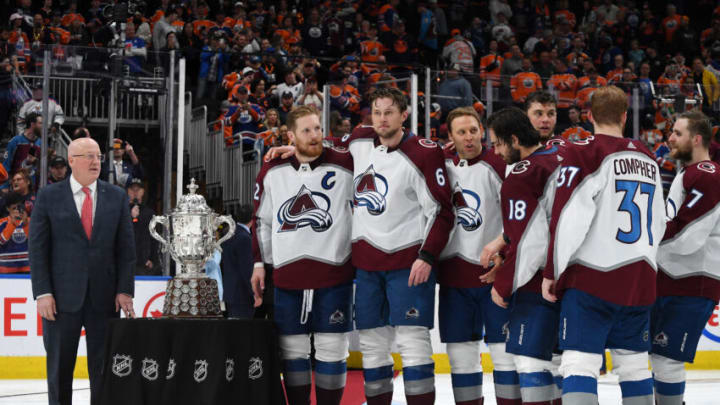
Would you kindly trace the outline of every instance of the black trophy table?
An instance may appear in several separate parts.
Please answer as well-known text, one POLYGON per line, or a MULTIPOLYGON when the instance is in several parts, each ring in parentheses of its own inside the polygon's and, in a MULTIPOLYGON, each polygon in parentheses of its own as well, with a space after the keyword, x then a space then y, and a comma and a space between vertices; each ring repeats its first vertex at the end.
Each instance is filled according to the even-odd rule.
POLYGON ((283 404, 284 400, 281 386, 276 333, 272 322, 265 320, 231 320, 221 319, 207 320, 185 319, 117 319, 110 321, 105 351, 104 377, 101 404, 106 405, 146 405, 170 404, 174 405, 261 404, 283 404))

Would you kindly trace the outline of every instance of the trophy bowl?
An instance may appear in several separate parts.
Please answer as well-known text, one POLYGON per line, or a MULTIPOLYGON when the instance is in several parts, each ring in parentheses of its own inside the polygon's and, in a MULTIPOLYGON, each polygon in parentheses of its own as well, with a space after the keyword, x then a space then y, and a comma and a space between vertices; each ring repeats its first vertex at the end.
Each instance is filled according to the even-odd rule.
POLYGON ((149 225, 151 236, 161 243, 163 251, 168 251, 179 266, 179 270, 175 277, 168 282, 163 313, 164 317, 220 317, 221 313, 217 282, 206 275, 204 271, 204 265, 217 249, 221 251, 220 245, 235 233, 235 223, 230 216, 220 216, 208 206, 203 196, 195 193, 198 188, 193 177, 188 187, 190 193, 182 196, 175 209, 168 216, 153 216, 149 225), (228 224, 228 231, 222 238, 217 239, 216 232, 220 224, 228 224), (156 231, 157 224, 163 225, 169 235, 167 240, 156 231))

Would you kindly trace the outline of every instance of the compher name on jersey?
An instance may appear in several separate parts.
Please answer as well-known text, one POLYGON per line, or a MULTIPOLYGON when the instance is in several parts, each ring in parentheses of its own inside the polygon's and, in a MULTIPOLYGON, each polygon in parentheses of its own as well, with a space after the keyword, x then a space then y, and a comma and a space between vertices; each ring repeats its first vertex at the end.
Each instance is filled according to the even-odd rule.
POLYGON ((628 174, 635 175, 639 174, 653 181, 656 181, 657 167, 653 162, 630 157, 625 157, 623 158, 617 158, 613 159, 613 165, 615 174, 619 176, 628 174))

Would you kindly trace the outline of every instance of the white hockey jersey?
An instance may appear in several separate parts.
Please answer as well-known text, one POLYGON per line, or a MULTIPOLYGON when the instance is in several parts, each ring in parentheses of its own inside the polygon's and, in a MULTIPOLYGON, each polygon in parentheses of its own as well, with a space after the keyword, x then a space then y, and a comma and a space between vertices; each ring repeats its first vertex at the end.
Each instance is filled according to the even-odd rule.
POLYGON ((666 205, 668 219, 667 228, 658 252, 658 264, 659 268, 657 292, 659 296, 701 296, 717 301, 720 297, 720 165, 711 161, 703 161, 684 168, 675 178, 671 186, 666 205))
POLYGON ((397 270, 410 268, 415 260, 421 256, 433 262, 440 254, 447 242, 454 218, 450 201, 450 191, 445 171, 444 156, 441 148, 431 141, 407 134, 396 148, 388 148, 380 143, 373 127, 358 127, 353 132, 348 143, 354 162, 354 185, 352 238, 353 242, 352 256, 354 267, 369 271, 397 270))
POLYGON ((552 234, 547 264, 544 271, 544 277, 558 280, 557 290, 560 294, 564 289, 575 288, 618 305, 651 305, 655 300, 656 256, 665 228, 662 183, 658 167, 653 156, 640 141, 597 134, 584 140, 568 145, 561 151, 562 167, 558 173, 557 186, 550 229, 552 234))
POLYGON ((355 274, 350 262, 351 252, 350 236, 352 219, 350 201, 353 183, 352 170, 352 158, 348 152, 325 148, 321 156, 311 163, 299 163, 295 157, 274 160, 265 164, 257 177, 254 196, 255 208, 255 224, 253 234, 253 250, 256 262, 263 262, 274 266, 273 278, 276 286, 288 289, 309 289, 329 287, 351 281, 355 274))
POLYGON ((480 255, 484 246, 497 237, 502 231, 502 217, 500 203, 500 190, 505 171, 505 163, 493 150, 485 148, 476 158, 468 160, 462 159, 456 154, 447 154, 445 162, 452 193, 451 201, 455 210, 455 226, 448 242, 440 257, 440 270, 438 274, 438 280, 440 284, 458 288, 480 287, 485 285, 478 277, 488 271, 480 265, 480 255))
MULTIPOLYGON (((17 129, 17 133, 19 134, 23 132, 25 128, 25 118, 28 114, 33 113, 42 114, 42 99, 38 101, 39 100, 30 99, 24 103, 18 112, 17 129)), ((53 99, 51 97, 48 101, 49 105, 48 120, 49 126, 56 124, 61 125, 64 123, 65 117, 62 107, 53 99)))

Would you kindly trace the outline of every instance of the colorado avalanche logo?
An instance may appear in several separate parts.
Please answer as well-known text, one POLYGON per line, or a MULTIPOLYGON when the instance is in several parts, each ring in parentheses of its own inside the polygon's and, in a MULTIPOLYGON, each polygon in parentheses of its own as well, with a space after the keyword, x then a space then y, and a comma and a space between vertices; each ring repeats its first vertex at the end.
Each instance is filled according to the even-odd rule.
POLYGON ((277 232, 286 232, 309 226, 316 232, 323 232, 330 228, 333 223, 333 220, 329 212, 330 206, 330 200, 325 194, 310 191, 304 184, 297 194, 283 203, 278 212, 277 217, 280 224, 280 228, 277 232))
POLYGON ((385 177, 375 172, 372 164, 364 173, 354 179, 354 199, 353 203, 355 207, 367 207, 368 212, 372 215, 381 215, 386 209, 386 197, 388 190, 388 184, 385 177))
POLYGON ((478 211, 481 203, 478 195, 472 191, 463 189, 456 182, 452 197, 452 203, 456 210, 457 224, 461 225, 464 230, 470 232, 479 228, 483 222, 482 217, 478 211))

